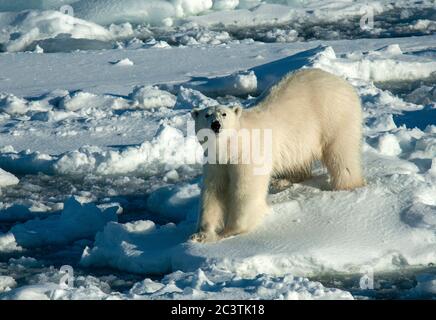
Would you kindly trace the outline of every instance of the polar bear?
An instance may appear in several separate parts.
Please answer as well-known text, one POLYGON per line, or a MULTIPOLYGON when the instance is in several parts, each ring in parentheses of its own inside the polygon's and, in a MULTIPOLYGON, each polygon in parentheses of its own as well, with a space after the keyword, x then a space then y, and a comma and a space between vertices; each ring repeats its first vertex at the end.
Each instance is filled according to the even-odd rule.
MULTIPOLYGON (((208 141, 216 146, 221 145, 228 151, 228 144, 234 134, 246 130, 256 129, 271 133, 272 138, 270 142, 260 139, 256 144, 271 148, 271 163, 260 173, 254 173, 254 162, 242 162, 241 145, 236 146, 236 162, 232 162, 229 152, 216 152, 220 161, 204 164, 204 170, 198 230, 190 239, 199 242, 209 242, 251 231, 261 222, 262 218, 269 210, 267 199, 269 184, 272 177, 290 181, 301 180, 310 176, 312 162, 319 159, 327 168, 333 190, 348 190, 364 185, 361 164, 362 115, 360 100, 353 87, 344 80, 327 72, 314 68, 301 70, 286 76, 277 84, 252 108, 243 109, 239 106, 216 106, 203 109, 194 109, 191 114, 194 120, 197 137, 202 145, 208 141), (198 136, 202 130, 209 130, 216 139, 212 142, 210 134, 206 140, 205 135, 198 136), (224 153, 224 161, 219 157, 224 153)), ((241 142, 240 137, 236 141, 241 142)))

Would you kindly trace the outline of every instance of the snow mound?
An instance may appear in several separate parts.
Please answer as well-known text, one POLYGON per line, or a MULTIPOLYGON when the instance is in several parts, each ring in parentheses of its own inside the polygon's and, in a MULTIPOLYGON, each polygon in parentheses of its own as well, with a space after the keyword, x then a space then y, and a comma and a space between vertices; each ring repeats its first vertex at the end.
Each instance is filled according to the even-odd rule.
POLYGON ((3 187, 5 187, 15 185, 19 183, 19 179, 12 174, 3 170, 0 167, 0 188, 3 187))
POLYGON ((23 114, 27 112, 28 110, 27 104, 25 100, 17 97, 11 94, 6 94, 0 93, 0 111, 4 112, 11 115, 14 114, 23 114))
POLYGON ((4 94, 0 93, 0 115, 3 113, 13 117, 24 115, 31 117, 31 120, 50 122, 62 121, 69 118, 92 117, 99 119, 116 115, 118 110, 148 109, 171 108, 175 106, 177 98, 168 91, 162 90, 155 86, 136 86, 133 90, 127 97, 123 97, 112 95, 100 95, 80 90, 69 92, 65 90, 58 90, 41 97, 28 99, 18 97, 12 94, 4 94))
POLYGON ((196 46, 208 44, 213 45, 217 45, 226 44, 232 41, 232 37, 230 35, 227 31, 214 31, 206 29, 200 28, 195 24, 192 26, 182 27, 184 32, 179 32, 169 37, 172 43, 179 44, 183 46, 196 46))
POLYGON ((183 104, 183 100, 193 100, 194 106, 202 104, 205 106, 214 104, 208 97, 231 95, 236 96, 246 96, 250 94, 258 92, 258 80, 254 71, 248 70, 250 71, 239 71, 229 75, 211 78, 201 77, 193 77, 191 80, 179 85, 162 85, 161 87, 170 91, 178 92, 181 100, 178 105, 183 104), (194 90, 196 91, 189 91, 189 89, 194 90))
POLYGON ((152 212, 163 218, 178 222, 188 219, 189 220, 195 220, 198 209, 197 205, 198 203, 198 198, 201 189, 198 184, 181 184, 181 185, 161 187, 150 194, 147 200, 147 208, 152 212))
POLYGON ((51 245, 65 245, 80 239, 86 239, 91 238, 110 221, 117 221, 117 215, 118 207, 112 207, 102 211, 93 204, 81 204, 74 198, 70 198, 65 202, 63 212, 59 215, 54 215, 42 220, 38 219, 30 220, 24 223, 13 226, 8 233, 0 236, 0 243, 13 244, 12 238, 20 247, 29 248, 33 248, 51 245))
POLYGON ((175 247, 182 242, 184 242, 194 229, 192 224, 182 223, 177 226, 172 223, 160 227, 151 221, 139 221, 124 224, 114 223, 110 223, 104 228, 103 232, 97 233, 94 248, 86 248, 83 253, 82 257, 81 264, 85 266, 105 266, 109 265, 114 268, 125 270, 136 273, 145 273, 164 274, 172 271, 172 255, 176 252, 175 247))
MULTIPOLYGON (((241 299, 321 300, 339 299, 348 300, 354 299, 351 294, 339 289, 327 288, 318 282, 314 282, 304 278, 287 275, 280 277, 275 277, 267 275, 259 275, 253 278, 238 277, 226 270, 211 266, 205 269, 198 269, 193 272, 184 273, 179 271, 166 275, 161 282, 154 281, 148 278, 134 284, 132 288, 127 293, 110 292, 110 280, 99 279, 91 276, 79 276, 74 278, 74 287, 70 288, 66 286, 58 284, 61 274, 44 274, 43 280, 39 280, 36 284, 22 286, 14 289, 15 281, 12 277, 4 277, 3 282, 6 292, 0 292, 0 299, 11 300, 89 300, 107 300, 130 299, 138 300, 180 299, 198 300, 203 299, 226 299, 230 300, 241 299)), ((0 287, 2 281, 0 276, 0 287)))
POLYGON ((244 96, 257 91, 257 77, 253 71, 246 72, 239 72, 230 76, 212 80, 208 82, 208 87, 203 87, 200 85, 195 87, 197 90, 206 93, 212 93, 216 95, 224 95, 226 94, 236 96, 244 96))
POLYGON ((133 90, 129 97, 137 108, 143 109, 158 108, 162 107, 171 108, 175 106, 176 102, 176 97, 170 93, 166 91, 162 90, 155 86, 136 86, 133 90))
POLYGON ((0 293, 7 291, 9 291, 16 286, 16 282, 13 277, 7 276, 0 276, 0 293))
MULTIPOLYGON (((165 33, 164 40, 159 39, 150 47, 159 48, 169 48, 167 40, 173 44, 189 45, 210 44, 215 45, 239 42, 237 34, 240 30, 259 29, 246 35, 248 41, 259 40, 269 42, 293 42, 300 39, 298 32, 302 32, 301 38, 308 40, 314 37, 329 38, 339 38, 343 31, 331 30, 329 23, 338 22, 343 23, 347 29, 357 29, 352 35, 387 36, 383 33, 385 26, 392 34, 430 34, 435 28, 434 21, 427 19, 414 19, 407 24, 393 25, 390 10, 408 12, 410 7, 417 6, 420 10, 433 9, 434 3, 430 0, 419 1, 419 5, 409 0, 392 3, 386 0, 365 2, 359 1, 350 1, 328 2, 317 0, 183 0, 126 0, 121 2, 114 0, 48 0, 14 1, 0 0, 0 43, 3 51, 35 51, 38 47, 43 48, 45 52, 56 51, 71 51, 77 49, 108 49, 124 46, 116 40, 127 41, 139 38, 149 40, 149 34, 159 38, 165 33), (381 18, 381 27, 360 30, 356 24, 356 20, 361 17, 365 9, 370 10, 375 14, 388 13, 381 18), (327 24, 326 29, 314 27, 317 22, 321 25, 327 24), (265 31, 265 25, 274 29, 265 31), (287 29, 286 25, 299 30, 287 29), (149 30, 157 28, 157 33, 149 30)), ((344 32, 345 37, 350 34, 344 32)))
POLYGON ((9 171, 16 173, 36 173, 40 172, 49 173, 53 173, 52 165, 54 160, 51 156, 37 152, 30 152, 29 150, 23 151, 19 153, 12 148, 8 152, 4 152, 0 153, 0 166, 5 168, 9 171))
POLYGON ((185 109, 200 108, 198 107, 204 108, 218 105, 217 101, 211 98, 206 96, 202 93, 200 91, 189 88, 184 88, 186 87, 180 86, 175 107, 177 109, 185 109))
POLYGON ((99 175, 114 175, 136 173, 147 176, 169 171, 188 165, 199 165, 203 158, 203 150, 194 135, 186 136, 182 131, 167 124, 162 124, 151 141, 146 141, 138 146, 128 147, 123 150, 107 150, 94 146, 85 146, 77 150, 54 156, 29 151, 17 152, 13 150, 7 153, 0 153, 0 165, 14 172, 42 172, 48 174, 59 174, 74 175, 92 173, 99 175))
POLYGON ((408 80, 427 78, 436 72, 436 60, 429 58, 421 57, 411 54, 404 54, 398 44, 394 44, 374 51, 370 51, 366 53, 360 52, 353 52, 348 54, 344 57, 337 57, 331 47, 327 48, 325 52, 318 56, 313 66, 349 78, 365 80, 379 81, 408 80))
POLYGON ((104 41, 108 41, 113 38, 109 30, 94 23, 79 19, 69 15, 61 13, 60 11, 25 11, 16 15, 14 23, 6 27, 6 30, 3 30, 3 38, 8 39, 4 44, 4 50, 10 52, 20 51, 24 50, 33 43, 39 40, 54 38, 67 35, 69 38, 78 39, 90 39, 104 41))
POLYGON ((60 9, 64 5, 73 3, 78 1, 76 0, 16 0, 12 1, 8 0, 0 0, 0 11, 20 11, 28 9, 60 9))
MULTIPOLYGON (((81 0, 72 4, 75 15, 83 19, 106 25, 113 23, 128 22, 139 24, 149 24, 157 26, 171 26, 187 20, 204 25, 215 25, 221 22, 225 25, 234 24, 241 26, 270 23, 274 18, 279 22, 285 22, 297 17, 307 16, 302 4, 316 10, 316 14, 309 15, 324 18, 330 16, 330 21, 339 18, 332 15, 328 5, 323 5, 317 0, 312 1, 294 0, 290 1, 270 0, 266 1, 254 0, 170 0, 166 1, 160 0, 150 2, 146 0, 126 0, 121 3, 115 0, 81 0), (327 9, 329 14, 323 14, 327 9), (322 9, 318 10, 321 5, 322 9)), ((343 10, 345 17, 359 14, 361 6, 346 3, 343 10)), ((374 3, 378 12, 384 8, 378 3, 374 3)))
POLYGON ((158 48, 159 50, 159 48, 163 49, 161 48, 167 49, 172 47, 165 41, 156 41, 155 43, 151 45, 151 48, 158 48))
POLYGON ((59 284, 62 274, 58 273, 56 274, 43 274, 47 279, 38 280, 36 284, 22 286, 11 290, 0 295, 0 299, 5 300, 110 300, 116 300, 120 299, 124 296, 115 292, 111 294, 108 293, 110 287, 108 283, 91 276, 78 276, 74 278, 74 288, 69 288, 68 286, 59 284))
POLYGON ((127 66, 133 66, 134 64, 130 59, 126 58, 119 60, 113 63, 113 65, 118 66, 124 67, 127 66))
POLYGON ((165 276, 160 283, 147 278, 143 281, 134 285, 130 292, 133 298, 139 299, 233 299, 243 300, 252 298, 270 300, 320 300, 339 299, 348 300, 353 299, 350 293, 342 291, 338 289, 331 289, 323 287, 320 283, 310 281, 306 278, 296 277, 290 275, 286 275, 282 277, 274 277, 263 274, 258 275, 253 278, 239 277, 228 271, 212 265, 206 269, 198 269, 192 272, 185 273, 180 271, 175 272, 165 276))
MULTIPOLYGON (((125 109, 130 107, 129 102, 122 98, 118 97, 108 96, 109 95, 102 96, 94 94, 88 92, 78 91, 65 96, 60 100, 58 104, 58 108, 62 110, 75 112, 80 111, 84 112, 78 112, 78 114, 101 113, 107 110, 112 110, 125 109)), ((54 112, 58 111, 52 109, 54 112)))
POLYGON ((395 135, 387 133, 379 137, 379 151, 383 154, 390 156, 396 156, 400 154, 402 150, 397 139, 395 135))
POLYGON ((104 25, 128 21, 134 23, 148 23, 156 25, 172 25, 172 19, 186 16, 195 15, 205 11, 211 8, 213 3, 212 0, 184 0, 156 1, 152 2, 141 0, 126 0, 122 2, 111 0, 82 0, 73 4, 75 14, 83 19, 95 22, 104 25))
POLYGON ((74 151, 61 155, 53 166, 55 172, 63 174, 88 173, 93 172, 104 175, 124 174, 136 172, 140 172, 144 175, 152 175, 164 171, 169 171, 178 168, 187 164, 193 164, 197 163, 197 159, 202 159, 202 152, 199 145, 194 136, 187 137, 179 130, 171 126, 163 125, 158 131, 153 139, 145 142, 138 147, 129 147, 121 151, 103 150, 97 147, 84 147, 77 151, 74 151))
POLYGON ((0 233, 0 252, 2 253, 6 253, 20 251, 23 249, 17 243, 13 234, 9 233, 5 234, 0 233))

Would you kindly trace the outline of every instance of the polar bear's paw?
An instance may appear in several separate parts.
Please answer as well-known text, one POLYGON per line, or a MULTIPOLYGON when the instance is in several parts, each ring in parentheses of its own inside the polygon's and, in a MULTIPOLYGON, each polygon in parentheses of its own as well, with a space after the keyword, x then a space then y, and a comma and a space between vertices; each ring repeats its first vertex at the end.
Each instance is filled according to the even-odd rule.
POLYGON ((216 233, 206 232, 197 232, 199 233, 194 233, 194 234, 190 236, 189 240, 193 242, 201 243, 214 242, 218 240, 219 238, 217 234, 216 233))
POLYGON ((284 179, 274 178, 272 178, 270 182, 269 191, 274 194, 274 193, 278 193, 288 188, 292 185, 292 182, 288 180, 284 179))

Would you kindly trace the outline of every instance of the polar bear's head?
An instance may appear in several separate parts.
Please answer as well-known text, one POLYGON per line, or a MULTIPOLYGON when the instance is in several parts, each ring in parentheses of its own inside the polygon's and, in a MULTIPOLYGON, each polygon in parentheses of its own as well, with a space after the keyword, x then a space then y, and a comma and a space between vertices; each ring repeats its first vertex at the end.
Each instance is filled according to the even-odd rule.
POLYGON ((238 106, 228 107, 219 105, 203 109, 193 109, 191 113, 192 116, 195 121, 195 129, 196 133, 203 129, 209 129, 213 131, 217 135, 221 132, 226 129, 239 129, 239 119, 242 113, 242 107, 238 106))

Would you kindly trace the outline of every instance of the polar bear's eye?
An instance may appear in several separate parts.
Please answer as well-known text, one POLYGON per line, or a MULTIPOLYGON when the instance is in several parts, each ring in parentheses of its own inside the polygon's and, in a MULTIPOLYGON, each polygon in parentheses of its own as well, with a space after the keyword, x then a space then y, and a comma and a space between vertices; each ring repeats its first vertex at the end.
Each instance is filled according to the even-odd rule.
POLYGON ((226 117, 226 113, 223 113, 222 116, 225 117, 226 117))

